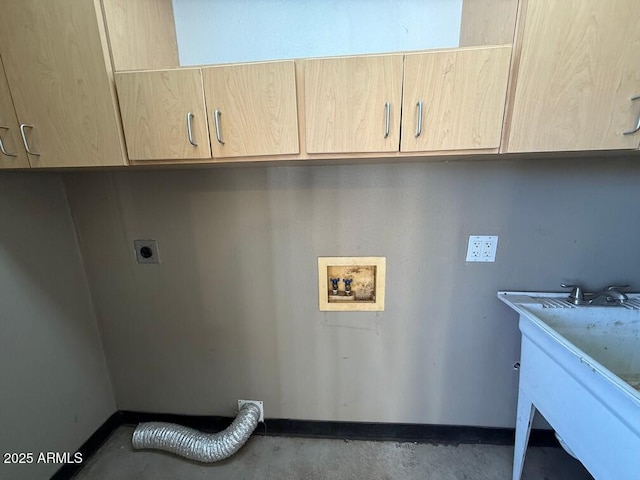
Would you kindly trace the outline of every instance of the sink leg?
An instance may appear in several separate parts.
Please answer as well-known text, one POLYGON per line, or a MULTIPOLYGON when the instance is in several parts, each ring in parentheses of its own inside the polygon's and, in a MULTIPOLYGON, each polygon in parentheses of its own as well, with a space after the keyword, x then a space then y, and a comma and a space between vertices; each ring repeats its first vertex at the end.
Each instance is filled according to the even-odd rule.
POLYGON ((519 388, 517 412, 515 440, 513 472, 512 480, 520 480, 522 473, 525 457, 533 419, 536 411, 535 407, 527 395, 519 388))

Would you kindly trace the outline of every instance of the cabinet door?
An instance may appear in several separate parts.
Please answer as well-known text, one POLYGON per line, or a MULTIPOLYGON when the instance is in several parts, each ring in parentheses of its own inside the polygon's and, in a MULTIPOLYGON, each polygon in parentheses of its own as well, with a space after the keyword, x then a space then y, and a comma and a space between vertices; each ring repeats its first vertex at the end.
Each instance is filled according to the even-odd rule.
POLYGON ((406 55, 405 66, 401 151, 406 152, 483 149, 497 149, 500 145, 510 61, 511 46, 461 49, 406 55))
POLYGON ((624 136, 623 132, 635 128, 640 112, 640 101, 633 102, 631 98, 640 93, 640 3, 636 0, 621 0, 613 2, 598 0, 567 0, 563 1, 538 0, 527 2, 523 9, 525 13, 521 52, 507 148, 507 152, 565 151, 609 149, 633 149, 639 146, 640 133, 624 136))
POLYGON ((203 90, 201 70, 193 69, 167 70, 116 73, 116 82, 129 159, 134 160, 195 159, 211 157, 203 90))
POLYGON ((0 5, 0 51, 18 119, 21 123, 33 126, 25 129, 30 149, 40 155, 28 155, 32 167, 123 165, 126 161, 116 99, 111 77, 111 69, 102 22, 100 2, 96 0, 59 0, 53 1, 31 0, 1 0, 0 5))
POLYGON ((210 129, 210 139, 214 158, 290 154, 299 154, 295 69, 294 61, 285 61, 210 67, 202 69, 204 86, 210 129))
POLYGON ((403 63, 403 55, 382 55, 308 60, 304 62, 304 83, 306 148, 308 153, 340 153, 397 152, 399 148, 403 63))
POLYGON ((28 159, 19 135, 19 128, 11 96, 6 80, 1 57, 0 59, 0 168, 28 168, 29 164, 28 159))

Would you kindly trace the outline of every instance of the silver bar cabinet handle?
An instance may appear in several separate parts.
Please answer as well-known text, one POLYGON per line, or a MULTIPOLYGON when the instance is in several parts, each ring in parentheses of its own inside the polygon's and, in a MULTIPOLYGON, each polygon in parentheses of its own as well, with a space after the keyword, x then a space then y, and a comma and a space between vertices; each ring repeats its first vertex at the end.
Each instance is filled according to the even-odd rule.
MULTIPOLYGON (((625 131, 624 130, 623 135, 630 135, 640 131, 640 115, 639 115, 637 124, 635 128, 631 130, 625 131)), ((630 99, 633 101, 640 99, 640 95, 635 95, 637 96, 634 96, 630 99)))
POLYGON ((220 130, 220 121, 221 111, 219 110, 215 110, 214 113, 214 119, 216 138, 218 142, 222 145, 226 144, 225 143, 222 138, 220 130))
POLYGON ((194 141, 193 137, 192 128, 192 119, 194 118, 194 114, 192 112, 188 112, 186 116, 188 141, 192 146, 196 147, 199 145, 194 141))
POLYGON ((31 129, 35 128, 34 125, 28 124, 20 124, 20 131, 23 142, 23 143, 28 154, 35 156, 40 156, 41 154, 37 152, 32 151, 29 147, 28 142, 26 138, 25 128, 31 128, 31 129))
POLYGON ((423 113, 423 103, 421 100, 416 103, 417 109, 417 124, 415 136, 417 138, 421 135, 422 131, 423 113))
MULTIPOLYGON (((10 157, 16 157, 19 155, 16 153, 11 153, 7 152, 2 141, 2 139, 0 136, 0 152, 4 155, 10 157)), ((0 126, 0 129, 10 131, 9 127, 4 126, 0 126)))
POLYGON ((385 131, 384 138, 388 138, 388 137, 390 133, 390 102, 386 102, 385 105, 385 131))

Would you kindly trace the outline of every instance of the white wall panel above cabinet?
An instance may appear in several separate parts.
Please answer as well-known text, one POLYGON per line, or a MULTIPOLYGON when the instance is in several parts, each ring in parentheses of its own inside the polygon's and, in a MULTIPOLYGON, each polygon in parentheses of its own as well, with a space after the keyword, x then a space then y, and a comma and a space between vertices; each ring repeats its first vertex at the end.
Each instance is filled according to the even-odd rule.
POLYGON ((252 0, 248 2, 221 0, 173 0, 177 39, 181 65, 198 65, 347 55, 457 47, 459 40, 463 0, 405 0, 399 1, 379 0, 355 1, 343 0, 252 0))

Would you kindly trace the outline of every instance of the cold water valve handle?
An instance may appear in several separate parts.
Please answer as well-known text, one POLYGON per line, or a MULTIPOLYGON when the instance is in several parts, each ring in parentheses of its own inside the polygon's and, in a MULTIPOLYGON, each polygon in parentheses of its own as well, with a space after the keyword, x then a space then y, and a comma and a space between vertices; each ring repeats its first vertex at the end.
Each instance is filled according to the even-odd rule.
POLYGON ((605 291, 609 291, 616 290, 620 291, 628 289, 631 286, 627 285, 609 285, 602 290, 605 291))

